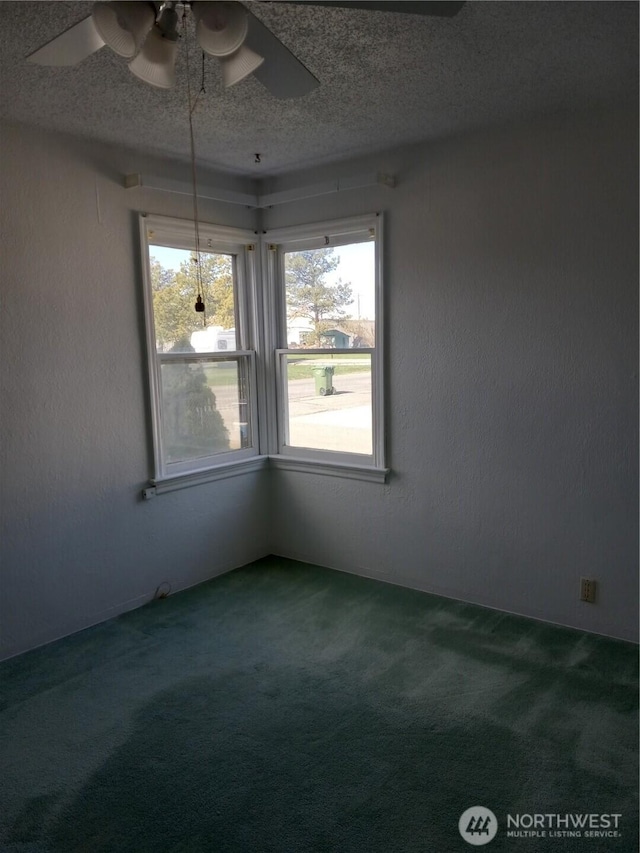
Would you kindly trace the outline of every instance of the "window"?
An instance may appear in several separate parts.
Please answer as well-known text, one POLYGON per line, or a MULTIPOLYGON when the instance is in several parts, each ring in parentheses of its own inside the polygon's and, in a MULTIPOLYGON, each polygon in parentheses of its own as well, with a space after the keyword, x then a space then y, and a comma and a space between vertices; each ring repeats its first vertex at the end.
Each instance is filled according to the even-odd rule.
POLYGON ((382 333, 381 216, 375 216, 268 232, 259 253, 253 232, 200 223, 200 254, 195 253, 194 223, 157 216, 141 216, 141 228, 156 490, 163 491, 248 470, 268 462, 279 467, 361 478, 381 482, 385 480, 382 381, 382 333), (195 311, 197 296, 202 296, 205 312, 195 311))
POLYGON ((249 307, 255 276, 255 245, 250 242, 252 235, 239 230, 200 225, 200 257, 195 251, 195 237, 192 223, 150 216, 141 218, 141 230, 144 253, 145 300, 153 421, 156 481, 249 460, 257 455, 257 438, 255 354, 249 307), (197 295, 202 295, 205 312, 195 312, 197 295))
POLYGON ((271 277, 275 314, 272 330, 275 341, 275 363, 277 394, 277 451, 280 465, 294 459, 311 463, 384 471, 384 455, 381 316, 382 312, 381 216, 286 229, 267 233, 266 261, 271 277))

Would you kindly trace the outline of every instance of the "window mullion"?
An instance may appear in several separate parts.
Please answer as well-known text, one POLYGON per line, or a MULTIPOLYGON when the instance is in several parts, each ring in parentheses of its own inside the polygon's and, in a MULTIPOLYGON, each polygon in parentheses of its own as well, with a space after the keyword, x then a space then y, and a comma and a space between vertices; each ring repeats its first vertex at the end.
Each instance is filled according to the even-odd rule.
POLYGON ((278 398, 277 367, 274 353, 279 344, 281 322, 279 318, 281 302, 279 295, 280 285, 279 266, 279 253, 274 245, 263 238, 261 255, 263 286, 262 290, 264 349, 263 366, 264 372, 266 421, 262 434, 266 442, 260 446, 267 448, 267 454, 272 455, 278 453, 278 413, 279 409, 278 398))
POLYGON ((376 379, 373 389, 373 424, 374 464, 380 467, 384 467, 386 458, 385 437, 385 338, 384 292, 383 285, 384 279, 383 256, 384 236, 384 214, 378 213, 376 219, 375 268, 375 318, 376 316, 374 366, 376 379))

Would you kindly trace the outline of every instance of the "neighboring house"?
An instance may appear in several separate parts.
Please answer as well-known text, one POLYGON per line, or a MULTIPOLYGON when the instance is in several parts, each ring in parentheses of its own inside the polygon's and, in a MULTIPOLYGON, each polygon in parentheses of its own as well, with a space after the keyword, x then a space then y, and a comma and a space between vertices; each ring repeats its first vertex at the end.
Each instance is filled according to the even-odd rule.
POLYGON ((334 329, 330 329, 322 334, 322 346, 336 348, 347 348, 351 346, 351 336, 342 329, 336 328, 334 329))
POLYGON ((287 320, 287 337, 289 346, 303 346, 305 337, 313 330, 313 326, 308 319, 296 317, 287 320))
POLYGON ((209 326, 203 330, 193 332, 190 341, 193 348, 196 352, 235 351, 236 347, 235 329, 224 329, 220 326, 209 326))

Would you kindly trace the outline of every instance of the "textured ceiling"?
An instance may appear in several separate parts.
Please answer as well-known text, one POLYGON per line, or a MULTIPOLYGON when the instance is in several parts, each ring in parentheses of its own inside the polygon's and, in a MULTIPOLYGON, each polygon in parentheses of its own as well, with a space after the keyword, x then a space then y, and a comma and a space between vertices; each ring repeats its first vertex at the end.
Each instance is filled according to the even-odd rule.
MULTIPOLYGON (((445 18, 258 2, 245 4, 294 52, 322 84, 306 97, 287 101, 277 100, 252 77, 225 91, 215 59, 206 58, 206 94, 201 95, 195 117, 198 159, 216 168, 247 175, 271 175, 490 125, 557 111, 625 101, 638 103, 638 2, 482 2, 470 0, 456 17, 445 18), (262 154, 262 164, 254 164, 254 153, 262 154)), ((72 68, 49 68, 27 64, 24 57, 91 12, 91 2, 0 2, 0 113, 2 117, 185 159, 189 151, 184 54, 179 60, 176 90, 156 90, 133 77, 124 61, 106 47, 72 68)), ((201 68, 198 60, 196 77, 199 88, 201 68)))

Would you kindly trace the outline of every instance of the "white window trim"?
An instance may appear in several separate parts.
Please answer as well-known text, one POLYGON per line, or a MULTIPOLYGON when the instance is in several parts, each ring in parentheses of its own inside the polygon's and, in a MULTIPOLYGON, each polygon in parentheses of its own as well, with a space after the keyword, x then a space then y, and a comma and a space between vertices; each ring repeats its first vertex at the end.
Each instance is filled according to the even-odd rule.
POLYGON ((227 462, 203 469, 183 474, 170 476, 158 479, 152 478, 149 482, 155 490, 155 494, 159 495, 189 487, 200 485, 261 470, 267 467, 269 463, 269 457, 262 455, 255 455, 250 458, 233 462, 227 462))
POLYGON ((386 468, 379 468, 364 464, 360 465, 353 462, 330 461, 325 459, 304 458, 286 455, 275 455, 269 457, 269 467, 278 470, 303 472, 309 474, 316 474, 379 483, 385 483, 390 469, 386 468))
POLYGON ((377 483, 385 483, 390 469, 381 469, 366 465, 348 464, 340 462, 328 463, 324 460, 320 462, 291 456, 275 456, 258 455, 246 460, 223 464, 185 474, 158 479, 151 478, 149 482, 156 496, 181 489, 268 469, 300 472, 377 483))
POLYGON ((251 360, 249 373, 253 447, 211 456, 201 466, 179 471, 174 464, 170 471, 162 464, 159 359, 156 349, 149 258, 149 243, 190 250, 194 248, 194 222, 163 216, 141 214, 139 220, 143 265, 145 316, 153 440, 154 476, 150 481, 155 495, 265 469, 303 472, 380 483, 385 482, 390 469, 385 467, 384 342, 383 257, 384 237, 382 213, 276 229, 259 238, 251 231, 199 222, 202 251, 216 251, 237 255, 244 249, 245 267, 238 276, 237 293, 240 334, 246 338, 240 341, 246 349, 211 353, 181 354, 188 357, 225 360, 241 357, 251 360), (314 248, 313 238, 317 238, 317 248, 325 247, 324 234, 330 234, 333 246, 349 244, 371 226, 376 228, 375 288, 376 344, 372 351, 372 400, 373 456, 290 447, 279 453, 282 405, 278 398, 283 386, 278 380, 279 362, 279 343, 286 339, 285 292, 279 285, 279 252, 269 250, 273 243, 289 251, 304 248, 314 248), (258 284, 261 273, 264 286, 258 284), (152 241, 146 237, 153 230, 152 241))
MULTIPOLYGON (((267 290, 270 308, 265 324, 266 345, 273 354, 268 370, 270 387, 275 390, 272 394, 269 453, 270 463, 274 468, 385 482, 389 469, 385 467, 384 344, 383 253, 384 238, 382 213, 270 230, 263 239, 262 266, 268 285, 267 290), (376 347, 365 351, 372 352, 372 399, 373 451, 371 456, 286 446, 284 440, 286 433, 285 416, 284 383, 280 367, 282 354, 293 352, 281 344, 286 341, 286 306, 281 265, 284 252, 349 244, 371 228, 376 230, 375 290, 376 347), (330 244, 325 243, 324 235, 330 235, 330 244)), ((319 352, 341 352, 341 350, 319 350, 319 352)))
POLYGON ((168 217, 142 214, 139 218, 140 235, 143 260, 143 275, 148 372, 150 388, 154 467, 154 476, 151 481, 157 494, 186 486, 243 473, 253 468, 251 463, 260 459, 259 441, 258 392, 255 348, 255 339, 256 335, 249 306, 254 300, 256 271, 256 256, 255 235, 245 230, 199 223, 201 251, 234 254, 237 259, 236 309, 241 342, 246 349, 205 353, 157 353, 149 256, 149 246, 154 244, 189 250, 194 250, 194 227, 192 222, 168 217), (163 451, 162 404, 160 371, 162 363, 173 361, 229 361, 235 358, 248 361, 249 400, 252 429, 252 446, 186 462, 170 463, 165 460, 163 451))
POLYGON ((254 436, 257 424, 255 353, 251 351, 224 351, 226 352, 178 353, 165 353, 156 355, 155 368, 158 374, 158 384, 161 366, 168 363, 197 362, 202 360, 212 363, 216 362, 243 361, 248 362, 248 398, 250 409, 251 434, 254 441, 253 446, 210 455, 199 459, 179 462, 164 462, 163 436, 161 427, 162 421, 162 395, 157 398, 155 409, 159 427, 158 442, 156 449, 156 471, 160 472, 159 480, 192 473, 196 470, 216 469, 226 460, 229 465, 257 455, 257 445, 254 436))
MULTIPOLYGON (((332 451, 289 445, 288 399, 285 389, 286 385, 283 364, 287 356, 297 354, 299 350, 283 349, 276 350, 277 406, 281 415, 278 419, 278 433, 279 452, 277 456, 304 458, 313 463, 335 464, 342 468, 351 465, 358 467, 363 466, 377 468, 373 461, 379 458, 374 445, 371 454, 332 451)), ((328 356, 353 355, 353 349, 334 348, 332 349, 320 348, 303 349, 305 355, 323 355, 328 356)), ((358 348, 357 353, 371 356, 372 374, 373 378, 375 348, 358 348)), ((372 427, 374 417, 373 404, 372 406, 372 427)), ((372 381, 372 396, 375 383, 372 381)))

